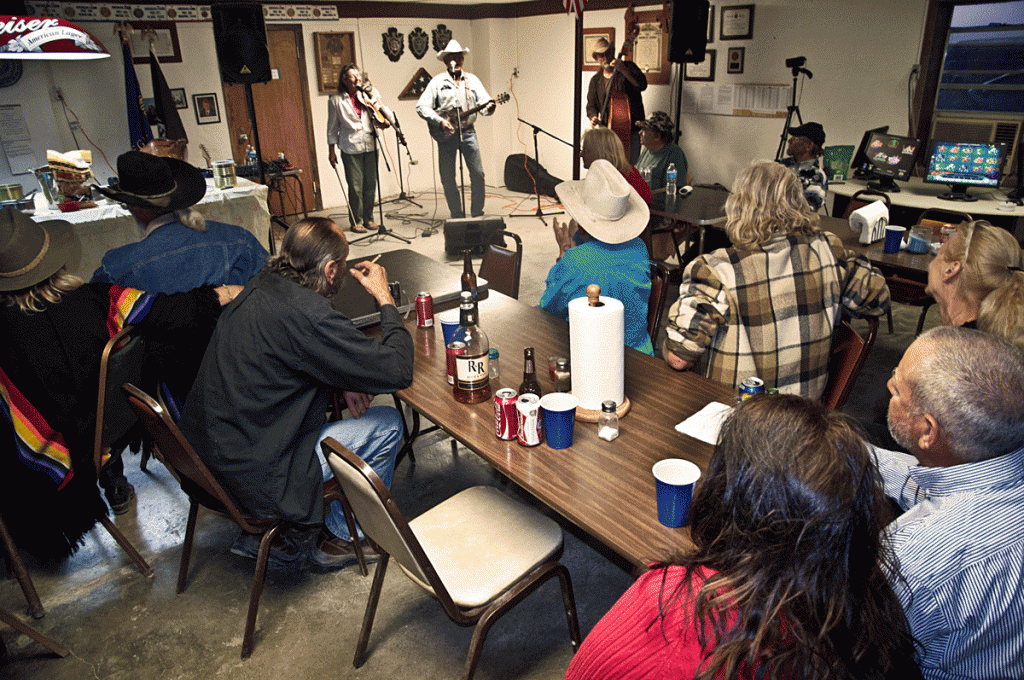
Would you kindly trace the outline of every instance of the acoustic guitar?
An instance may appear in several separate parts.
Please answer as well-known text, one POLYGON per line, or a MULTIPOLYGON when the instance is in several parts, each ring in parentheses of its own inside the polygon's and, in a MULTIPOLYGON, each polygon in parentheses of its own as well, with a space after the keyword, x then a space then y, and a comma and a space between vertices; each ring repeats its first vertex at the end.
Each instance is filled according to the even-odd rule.
MULTIPOLYGON (((435 111, 441 118, 448 121, 456 131, 458 130, 460 118, 463 125, 469 116, 489 106, 492 102, 496 104, 505 104, 510 98, 509 93, 502 93, 493 99, 465 111, 461 111, 456 108, 439 109, 435 111)), ((449 132, 444 128, 442 124, 432 121, 428 121, 428 126, 432 137, 439 142, 449 139, 454 133, 449 132)))

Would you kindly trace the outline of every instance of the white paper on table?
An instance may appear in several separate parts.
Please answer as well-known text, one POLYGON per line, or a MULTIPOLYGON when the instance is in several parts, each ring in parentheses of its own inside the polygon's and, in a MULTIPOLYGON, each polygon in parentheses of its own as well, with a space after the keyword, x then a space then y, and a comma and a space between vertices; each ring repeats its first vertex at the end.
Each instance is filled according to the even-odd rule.
POLYGON ((730 406, 717 402, 711 402, 692 416, 675 426, 677 431, 713 445, 717 445, 720 429, 726 417, 731 413, 735 406, 730 406))

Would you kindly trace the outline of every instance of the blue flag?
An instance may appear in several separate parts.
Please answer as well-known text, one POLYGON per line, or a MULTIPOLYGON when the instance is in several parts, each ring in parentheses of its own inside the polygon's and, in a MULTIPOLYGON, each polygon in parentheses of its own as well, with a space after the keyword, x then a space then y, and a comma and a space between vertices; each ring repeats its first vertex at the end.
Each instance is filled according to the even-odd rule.
POLYGON ((129 40, 122 40, 122 49, 125 73, 125 83, 128 125, 131 149, 139 149, 153 139, 151 127, 143 109, 141 90, 133 63, 129 40))

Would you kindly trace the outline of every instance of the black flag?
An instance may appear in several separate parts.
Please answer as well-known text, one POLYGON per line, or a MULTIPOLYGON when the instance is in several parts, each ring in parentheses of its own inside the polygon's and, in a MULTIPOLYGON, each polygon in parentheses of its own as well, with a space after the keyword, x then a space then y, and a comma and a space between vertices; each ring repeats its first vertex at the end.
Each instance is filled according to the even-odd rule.
POLYGON ((150 47, 150 54, 152 85, 155 106, 158 117, 162 120, 164 126, 165 138, 174 140, 181 139, 188 140, 168 85, 163 75, 157 58, 153 51, 151 42, 150 47))

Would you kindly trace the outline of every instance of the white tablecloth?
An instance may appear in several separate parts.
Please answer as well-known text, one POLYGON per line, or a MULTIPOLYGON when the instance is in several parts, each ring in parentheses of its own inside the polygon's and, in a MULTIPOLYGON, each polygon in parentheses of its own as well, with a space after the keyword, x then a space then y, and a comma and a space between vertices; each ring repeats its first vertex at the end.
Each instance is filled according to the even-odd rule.
MULTIPOLYGON (((99 266, 103 256, 108 250, 141 240, 145 233, 129 212, 114 202, 71 213, 50 212, 45 214, 38 213, 32 217, 37 222, 58 219, 66 220, 73 225, 82 245, 81 256, 68 263, 68 270, 88 281, 99 266)), ((208 219, 219 222, 238 225, 252 233, 267 248, 270 223, 270 215, 267 204, 268 187, 239 177, 235 188, 224 190, 214 188, 212 179, 207 179, 207 193, 195 208, 208 219)))

